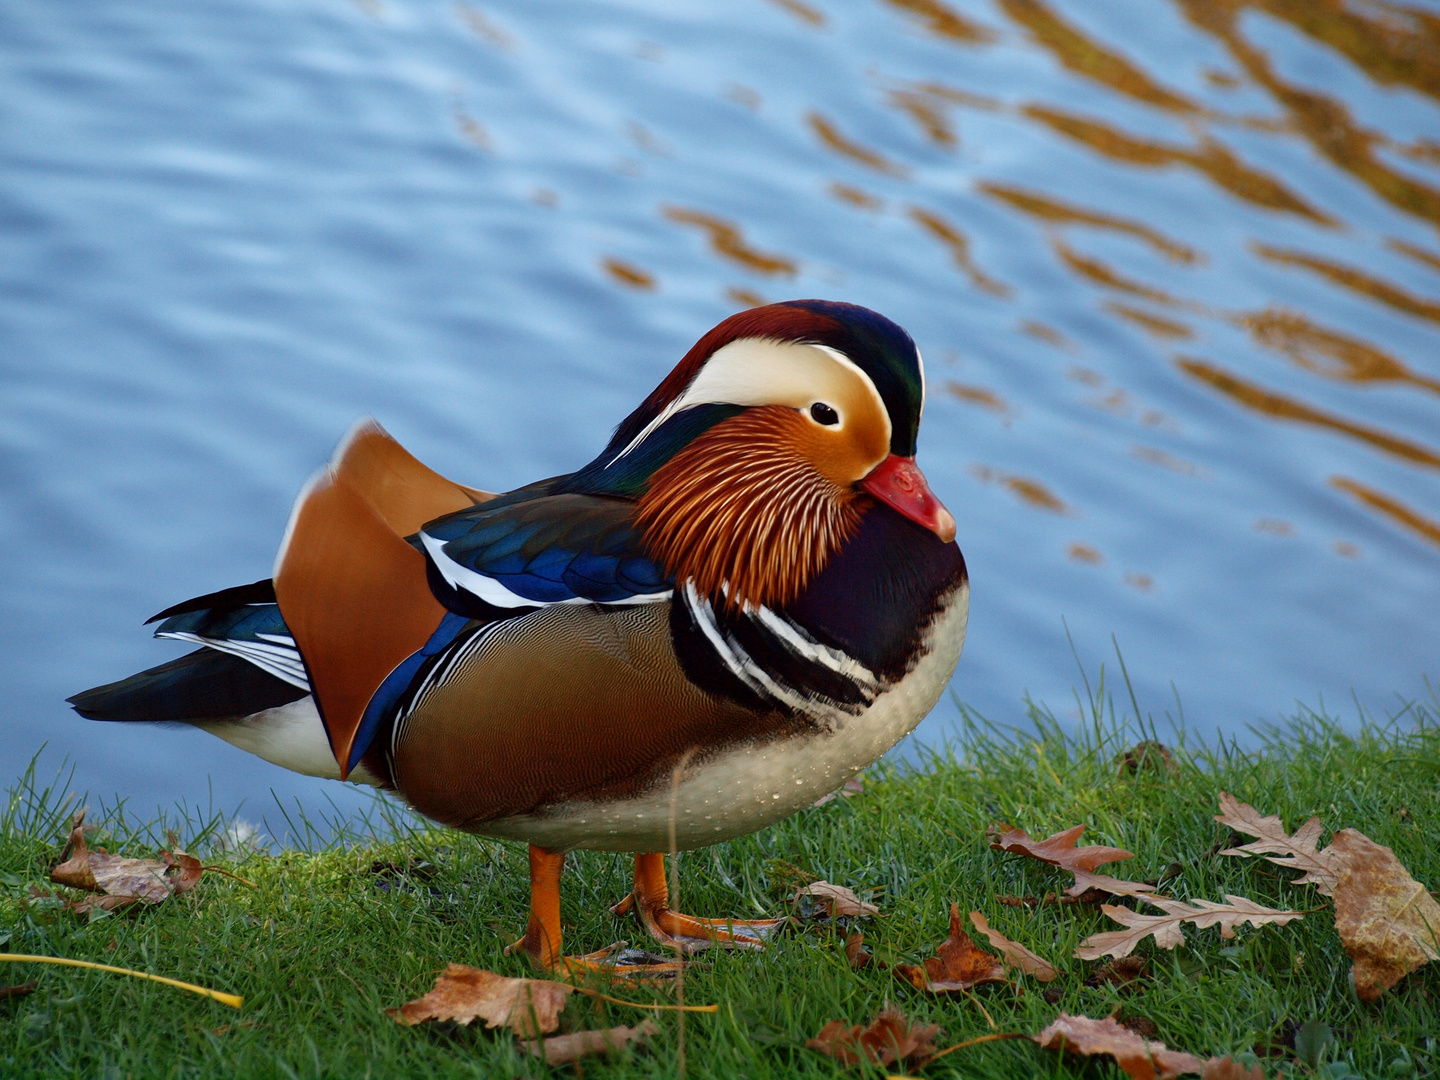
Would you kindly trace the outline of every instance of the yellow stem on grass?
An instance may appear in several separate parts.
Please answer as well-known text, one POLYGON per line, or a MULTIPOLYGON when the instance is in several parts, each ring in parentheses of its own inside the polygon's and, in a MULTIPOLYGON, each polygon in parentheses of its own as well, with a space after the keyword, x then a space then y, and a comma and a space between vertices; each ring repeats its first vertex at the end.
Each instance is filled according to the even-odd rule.
POLYGON ((51 964, 97 970, 154 981, 208 997, 238 1010, 245 1000, 242 996, 226 993, 165 977, 125 968, 86 961, 64 958, 22 954, 0 953, 0 961, 30 962, 51 964))

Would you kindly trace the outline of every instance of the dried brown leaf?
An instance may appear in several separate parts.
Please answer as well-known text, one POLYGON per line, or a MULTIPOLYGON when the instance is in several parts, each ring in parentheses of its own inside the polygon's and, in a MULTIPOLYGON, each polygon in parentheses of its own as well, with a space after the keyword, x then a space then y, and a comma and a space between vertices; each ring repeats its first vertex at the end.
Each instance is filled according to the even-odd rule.
POLYGON ((429 1019, 452 1020, 466 1026, 477 1018, 483 1018, 488 1028, 508 1026, 519 1036, 526 1038, 556 1030, 559 1014, 574 987, 549 980, 505 977, 490 971, 450 962, 429 993, 398 1008, 385 1010, 397 1021, 412 1026, 429 1019))
POLYGON ((796 890, 793 902, 799 901, 802 896, 810 896, 826 908, 831 917, 860 917, 880 914, 878 906, 862 901, 851 889, 824 881, 818 881, 796 890))
POLYGON ((990 982, 1005 982, 1004 966, 996 957, 979 949, 962 928, 958 905, 952 902, 950 916, 950 936, 936 948, 936 956, 925 960, 923 967, 898 963, 894 968, 896 975, 919 989, 933 993, 968 991, 977 985, 990 982))
POLYGON ((1162 1042, 1148 1041, 1109 1018, 1098 1020, 1083 1016, 1062 1014, 1033 1039, 1043 1048, 1065 1050, 1086 1055, 1107 1054, 1113 1057, 1121 1069, 1136 1080, 1168 1080, 1186 1073, 1201 1073, 1206 1064, 1193 1055, 1168 1049, 1162 1042))
POLYGON ((1122 776, 1128 773, 1134 774, 1143 769, 1156 772, 1173 774, 1178 773, 1179 769, 1169 748, 1155 740, 1143 740, 1116 758, 1122 776))
POLYGON ((1094 961, 1104 956, 1125 957, 1147 937, 1153 934, 1158 948, 1171 949, 1183 943, 1182 922, 1191 922, 1199 928, 1220 925, 1222 937, 1233 938, 1236 926, 1244 922, 1257 926, 1267 923, 1282 924, 1301 917, 1303 913, 1270 909, 1245 898, 1226 894, 1226 905, 1198 899, 1193 906, 1177 900, 1155 896, 1142 897, 1142 901, 1165 910, 1165 915, 1147 915, 1114 905, 1101 905, 1102 912, 1128 929, 1120 931, 1102 932, 1088 938, 1076 949, 1075 957, 1094 961))
POLYGON ((1323 828, 1318 817, 1312 817, 1292 834, 1287 834, 1279 816, 1262 817, 1256 809, 1221 791, 1219 798, 1221 813, 1215 816, 1215 820, 1237 831, 1260 838, 1241 847, 1222 850, 1219 854, 1245 857, 1263 855, 1273 864, 1304 872, 1294 884, 1315 884, 1323 895, 1330 896, 1338 874, 1330 862, 1329 849, 1317 852, 1317 844, 1323 828))
POLYGON ((849 936, 846 941, 845 948, 845 953, 847 960, 852 968, 858 969, 868 966, 874 958, 871 952, 863 947, 864 935, 856 933, 849 936))
POLYGON ((987 918, 979 911, 971 911, 970 919, 976 930, 984 935, 992 946, 1001 952, 1003 960, 1009 964, 1045 983, 1052 981, 1058 976, 1058 971, 1046 961, 1023 946, 1008 939, 1002 934, 989 926, 987 918))
POLYGON ((850 798, 862 794, 864 790, 864 778, 856 776, 849 779, 837 789, 822 796, 813 803, 811 807, 818 807, 826 804, 838 797, 850 798))
POLYGON ((1138 982, 1148 977, 1148 965, 1143 958, 1131 955, 1113 960, 1095 969, 1086 981, 1087 986, 1100 986, 1108 983, 1122 989, 1133 983, 1138 982))
POLYGON ((825 1025, 815 1037, 807 1041, 806 1046, 851 1066, 865 1062, 886 1066, 899 1062, 915 1069, 937 1053, 932 1041, 941 1031, 939 1025, 912 1025, 904 1014, 898 1010, 887 1007, 867 1026, 849 1026, 840 1020, 834 1020, 825 1025))
POLYGON ((1202 1080, 1265 1080, 1265 1074, 1258 1063, 1247 1068, 1228 1055, 1209 1059, 1203 1065, 1202 1080))
POLYGON ((546 1064, 554 1066, 571 1063, 585 1056, 606 1054, 625 1047, 635 1040, 656 1034, 659 1030, 654 1021, 648 1019, 633 1027, 621 1026, 600 1030, 580 1031, 539 1040, 533 1040, 526 1044, 531 1054, 543 1058, 546 1064))
POLYGON ((1084 895, 1096 892, 1116 896, 1131 896, 1142 897, 1156 893, 1157 886, 1153 883, 1122 880, 1105 875, 1095 874, 1082 870, 1074 870, 1075 883, 1066 891, 1078 901, 1084 895))
POLYGON ((1042 841, 1037 841, 1029 837, 1024 830, 1005 825, 991 827, 991 848, 1028 856, 1076 874, 1078 882, 1066 891, 1073 895, 1078 895, 1090 887, 1079 882, 1080 873, 1091 874, 1098 866, 1135 857, 1129 850, 1100 845, 1075 846, 1086 826, 1080 825, 1056 833, 1042 841))
POLYGON ((1336 929, 1354 965, 1352 975, 1356 991, 1361 1000, 1372 1001, 1407 974, 1440 957, 1440 905, 1408 872, 1388 847, 1382 846, 1352 828, 1337 831, 1325 853, 1337 875, 1333 889, 1336 929))
POLYGON ((84 901, 70 906, 82 914, 93 908, 111 910, 136 901, 151 904, 159 904, 174 894, 190 890, 199 881, 202 871, 200 862, 184 852, 162 852, 162 860, 130 858, 108 854, 102 849, 90 850, 85 839, 84 810, 75 815, 66 849, 70 857, 51 870, 50 880, 59 884, 107 894, 105 899, 84 901))
POLYGON ((39 983, 33 979, 20 984, 0 987, 0 1000, 9 1000, 27 996, 35 991, 39 983))

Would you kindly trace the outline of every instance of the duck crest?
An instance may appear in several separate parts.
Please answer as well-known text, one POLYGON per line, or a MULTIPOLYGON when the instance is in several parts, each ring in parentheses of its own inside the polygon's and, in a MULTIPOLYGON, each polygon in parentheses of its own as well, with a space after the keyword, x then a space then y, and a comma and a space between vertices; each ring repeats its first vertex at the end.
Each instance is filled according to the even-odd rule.
POLYGON ((734 612, 746 606, 780 608, 795 598, 854 534, 870 501, 867 495, 835 483, 806 455, 806 422, 792 409, 770 406, 751 409, 720 422, 686 446, 652 474, 635 516, 649 554, 679 582, 688 582, 715 606, 734 612))

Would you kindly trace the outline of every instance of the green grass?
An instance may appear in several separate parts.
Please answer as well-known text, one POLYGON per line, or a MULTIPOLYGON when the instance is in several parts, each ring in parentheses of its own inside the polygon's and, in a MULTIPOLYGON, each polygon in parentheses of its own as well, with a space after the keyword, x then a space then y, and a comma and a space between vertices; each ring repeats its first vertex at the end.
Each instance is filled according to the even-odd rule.
MULTIPOLYGON (((912 767, 873 768, 864 795, 805 811, 759 834, 682 857, 682 907, 697 914, 751 916, 781 912, 800 872, 874 894, 886 914, 860 927, 881 956, 923 958, 945 937, 949 902, 985 913, 993 926, 1061 967, 1055 1002, 1030 978, 977 991, 1000 1031, 1037 1031, 1061 1012, 1148 1018, 1168 1045, 1204 1056, 1245 1050, 1310 1020, 1326 1024, 1337 1038, 1319 1075, 1426 1076, 1440 1068, 1440 963, 1423 969, 1368 1006, 1349 988, 1349 965, 1322 899, 1268 863, 1210 855, 1228 833, 1211 819, 1222 789, 1295 826, 1314 813, 1332 830, 1352 826, 1392 848, 1419 881, 1440 888, 1440 742, 1434 712, 1417 709, 1349 736, 1326 718, 1308 713, 1237 748, 1232 744, 1179 750, 1179 770, 1122 774, 1114 761, 1138 735, 1099 718, 1087 733, 1070 737, 1041 709, 1028 733, 999 732, 972 716, 955 746, 912 767), (1228 891, 1277 907, 1322 908, 1288 927, 1243 928, 1235 941, 1186 927, 1187 945, 1169 953, 1142 946, 1152 977, 1132 991, 1085 985, 1096 965, 1069 958, 1082 937, 1114 926, 1096 908, 1004 907, 998 894, 1044 894, 1069 880, 1039 863, 989 850, 984 829, 1002 820, 1040 836, 1084 821, 1087 842, 1119 845, 1137 853, 1123 876, 1148 877, 1180 864, 1171 895, 1219 900, 1228 891)), ((313 850, 250 855, 231 865, 259 889, 210 873, 193 893, 91 922, 25 900, 29 885, 41 886, 64 835, 67 807, 28 780, 14 791, 0 823, 0 925, 9 929, 8 949, 128 966, 245 995, 242 1011, 150 983, 87 971, 16 963, 0 966, 0 983, 39 980, 35 994, 0 1004, 0 1077, 540 1077, 552 1071, 523 1055, 509 1035, 448 1024, 403 1030, 381 1011, 425 992, 447 960, 523 975, 527 964, 501 950, 524 927, 527 893, 523 847, 412 826, 392 814, 388 841, 343 836, 313 850), (375 861, 432 864, 434 875, 376 875, 375 861)), ((803 1046, 831 1018, 864 1024, 888 1001, 944 1030, 941 1046, 992 1030, 971 1000, 923 997, 881 969, 850 970, 839 937, 814 924, 786 935, 765 953, 714 953, 686 976, 686 999, 720 1008, 685 1020, 687 1076, 733 1079, 857 1075, 803 1046)), ((639 929, 605 910, 628 889, 626 857, 582 852, 571 857, 562 889, 569 950, 592 950, 639 929)), ((967 1048, 923 1070, 926 1076, 1120 1076, 1111 1064, 1069 1059, 1019 1040, 967 1048)), ((669 1013, 646 1049, 582 1064, 589 1077, 677 1076, 678 1017, 669 1013)), ((163 842, 159 824, 138 827, 114 812, 103 823, 112 850, 149 855, 163 842)), ((647 1014, 575 997, 562 1017, 567 1028, 633 1024, 647 1014)), ((189 848, 204 853, 224 822, 190 823, 189 848)), ((1269 1075, 1314 1075, 1291 1057, 1267 1062, 1269 1075)), ((661 991, 619 988, 619 996, 665 1001, 661 991)))

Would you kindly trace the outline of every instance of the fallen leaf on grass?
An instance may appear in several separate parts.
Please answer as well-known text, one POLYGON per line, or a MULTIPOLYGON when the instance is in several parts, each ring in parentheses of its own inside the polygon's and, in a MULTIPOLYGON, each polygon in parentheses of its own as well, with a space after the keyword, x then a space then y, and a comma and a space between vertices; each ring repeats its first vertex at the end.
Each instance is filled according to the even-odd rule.
POLYGON ((401 1023, 412 1026, 431 1019, 448 1020, 467 1025, 477 1018, 484 1018, 489 1029, 507 1025, 518 1035, 527 1038, 557 1030, 558 1016, 575 987, 548 980, 505 977, 490 971, 450 962, 430 992, 398 1008, 386 1009, 387 1014, 401 1023))
POLYGON ((1244 922, 1257 926, 1267 923, 1282 924, 1303 916, 1301 912, 1270 909, 1245 898, 1226 894, 1226 905, 1198 899, 1193 906, 1177 900, 1155 896, 1142 897, 1145 903, 1161 908, 1166 915, 1147 915, 1117 906, 1103 904, 1100 910, 1127 930, 1097 933, 1081 942, 1074 955, 1079 959, 1095 960, 1105 956, 1125 957, 1145 938, 1153 934, 1158 948, 1171 949, 1185 942, 1180 924, 1191 921, 1198 929, 1219 924, 1222 937, 1234 938, 1236 926, 1244 922))
POLYGON ((1156 772, 1173 774, 1178 773, 1179 769, 1170 750, 1158 741, 1144 739, 1115 759, 1120 768, 1120 775, 1128 773, 1134 774, 1143 769, 1156 772))
MULTIPOLYGON (((67 845, 62 854, 70 856, 51 870, 49 879, 54 883, 106 894, 103 898, 67 904, 79 913, 87 913, 93 908, 112 910, 133 903, 159 904, 171 896, 194 889, 204 872, 199 860, 182 851, 162 851, 160 860, 122 857, 106 853, 103 849, 89 850, 85 838, 84 809, 75 816, 67 845)), ((173 832, 170 844, 177 845, 173 832)))
POLYGON ((0 987, 0 1000, 9 1000, 27 996, 35 991, 38 986, 38 981, 31 980, 20 984, 9 986, 0 987))
POLYGON ((811 807, 818 807, 826 804, 838 797, 849 798, 854 797, 863 793, 864 789, 864 780, 860 777, 852 777, 844 783, 841 787, 822 796, 813 803, 811 807))
POLYGON ((1265 1074, 1258 1063, 1248 1067, 1228 1056, 1212 1058, 1206 1061, 1202 1074, 1202 1080, 1265 1080, 1265 1074))
POLYGON ((1095 874, 1082 870, 1073 870, 1075 884, 1067 891, 1078 899, 1082 897, 1099 893, 1114 896, 1125 896, 1144 897, 1155 893, 1159 885, 1151 882, 1137 882, 1118 879, 1105 875, 1095 874))
MULTIPOLYGON (((1086 826, 1080 825, 1056 833, 1042 841, 1033 840, 1023 829, 1002 825, 990 829, 991 848, 1028 856, 1074 873, 1078 881, 1067 892, 1074 897, 1092 886, 1081 883, 1080 874, 1090 875, 1091 881, 1103 878, 1092 873, 1098 866, 1133 858, 1134 854, 1128 850, 1100 845, 1075 846, 1086 826)), ((1139 883, 1120 883, 1116 884, 1136 885, 1139 889, 1149 888, 1139 883)))
POLYGON ((1122 1026, 1113 1019, 1098 1020, 1083 1016, 1062 1014, 1033 1039, 1044 1049, 1061 1049, 1085 1055, 1107 1054, 1113 1057, 1121 1069, 1136 1080, 1169 1080, 1185 1073, 1201 1073, 1207 1064, 1194 1055, 1168 1049, 1162 1042, 1147 1040, 1122 1026))
POLYGON ((918 989, 934 993, 965 992, 980 984, 991 982, 1005 982, 1004 966, 998 958, 981 950, 963 930, 957 904, 952 903, 950 915, 950 936, 936 948, 936 956, 925 960, 923 967, 899 963, 893 968, 897 976, 909 982, 918 989))
POLYGON ((1269 862, 1290 869, 1302 871, 1303 875, 1294 884, 1315 884, 1323 895, 1330 896, 1338 875, 1330 860, 1330 849, 1317 852, 1317 844, 1323 828, 1318 817, 1312 817, 1292 834, 1287 834, 1279 816, 1262 817, 1256 809, 1221 791, 1219 798, 1221 813, 1215 816, 1216 821, 1240 832, 1260 838, 1241 847, 1222 850, 1219 854, 1245 857, 1264 854, 1269 862))
POLYGON ((800 888, 796 891, 793 902, 797 902, 804 896, 813 897, 818 904, 826 908, 830 917, 861 917, 880 914, 880 910, 877 906, 863 901, 849 888, 832 884, 822 880, 800 888))
POLYGON ((1148 966, 1144 959, 1132 955, 1113 960, 1097 968, 1086 981, 1086 986, 1097 987, 1108 983, 1122 989, 1130 984, 1149 978, 1148 966))
POLYGON ((543 1058, 546 1064, 553 1066, 571 1063, 585 1056, 604 1054, 624 1048, 634 1040, 657 1034, 658 1028, 653 1021, 648 1019, 633 1027, 619 1026, 602 1030, 580 1031, 526 1043, 531 1054, 543 1058))
POLYGON ((911 1025, 907 1017, 898 1010, 886 1007, 867 1027, 847 1025, 843 1020, 834 1020, 826 1024, 815 1037, 807 1041, 806 1046, 849 1065, 865 1062, 884 1066, 899 1062, 917 1068, 937 1052, 931 1040, 941 1032, 939 1025, 911 1025))
POLYGON ((871 951, 863 947, 864 935, 856 933, 849 936, 846 941, 845 948, 845 955, 851 967, 857 969, 864 968, 874 961, 874 957, 871 951))
POLYGON ((998 931, 989 926, 987 918, 979 911, 971 911, 970 919, 975 928, 986 937, 990 944, 1000 952, 1004 961, 1043 982, 1053 981, 1058 975, 1058 971, 1051 965, 1036 954, 1019 944, 1011 941, 998 931))
POLYGON ((1338 831, 1324 852, 1337 875, 1333 887, 1336 929, 1354 965, 1352 975, 1356 991, 1361 1000, 1373 1001, 1398 980, 1427 963, 1440 958, 1440 905, 1408 872, 1388 847, 1380 845, 1353 829, 1338 831))

